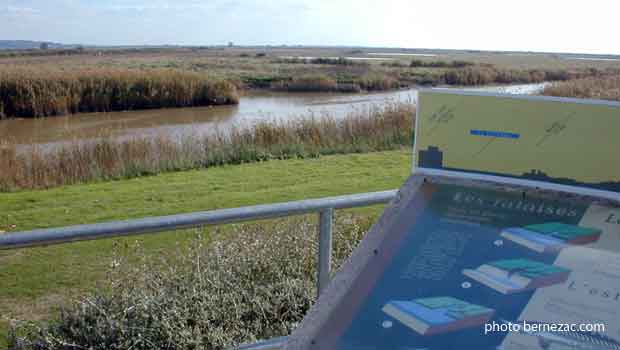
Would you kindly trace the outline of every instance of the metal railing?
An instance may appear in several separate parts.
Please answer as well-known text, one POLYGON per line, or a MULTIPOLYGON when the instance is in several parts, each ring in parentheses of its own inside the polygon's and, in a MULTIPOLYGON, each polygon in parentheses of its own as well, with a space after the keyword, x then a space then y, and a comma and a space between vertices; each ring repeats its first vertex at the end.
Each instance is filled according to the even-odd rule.
MULTIPOLYGON (((0 235, 0 250, 4 250, 61 244, 79 241, 92 240, 161 232, 199 227, 268 219, 319 212, 319 241, 317 290, 320 295, 329 282, 331 269, 333 210, 361 207, 388 203, 398 194, 396 190, 389 191, 375 192, 263 205, 191 213, 96 224, 82 225, 11 233, 0 235)), ((243 346, 237 349, 250 350, 280 349, 286 338, 278 338, 267 341, 243 346)))
POLYGON ((287 337, 279 337, 272 339, 258 342, 251 344, 244 345, 228 350, 278 350, 282 348, 286 343, 287 337))

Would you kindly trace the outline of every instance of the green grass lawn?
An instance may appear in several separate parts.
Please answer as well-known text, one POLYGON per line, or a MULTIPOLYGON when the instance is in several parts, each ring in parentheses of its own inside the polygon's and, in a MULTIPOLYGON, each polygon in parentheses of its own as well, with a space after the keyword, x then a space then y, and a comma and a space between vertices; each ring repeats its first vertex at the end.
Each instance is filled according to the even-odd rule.
MULTIPOLYGON (((276 161, 213 168, 118 181, 65 187, 42 191, 30 191, 0 194, 0 231, 17 231, 89 223, 217 209, 398 188, 404 182, 411 170, 411 150, 374 153, 328 156, 316 159, 276 161)), ((154 254, 162 253, 193 236, 191 230, 119 239, 111 239, 12 251, 0 251, 0 348, 3 347, 8 319, 46 319, 54 307, 68 298, 95 287, 97 281, 103 279, 115 247, 124 247, 139 239, 143 247, 154 254)), ((379 214, 378 207, 358 210, 369 215, 379 214)))

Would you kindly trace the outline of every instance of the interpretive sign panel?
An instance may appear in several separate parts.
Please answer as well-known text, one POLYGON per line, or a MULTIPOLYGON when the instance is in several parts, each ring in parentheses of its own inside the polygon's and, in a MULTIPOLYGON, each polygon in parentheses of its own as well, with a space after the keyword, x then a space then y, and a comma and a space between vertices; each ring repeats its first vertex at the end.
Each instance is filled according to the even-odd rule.
POLYGON ((300 328, 290 339, 285 349, 331 349, 354 350, 387 349, 575 349, 620 349, 620 211, 615 202, 588 197, 567 196, 551 191, 532 191, 522 188, 444 179, 425 180, 415 174, 401 190, 399 200, 388 209, 321 297, 300 328))
POLYGON ((498 95, 472 92, 458 92, 439 90, 422 90, 419 95, 419 107, 416 130, 416 168, 423 171, 429 169, 472 173, 560 184, 620 193, 620 163, 617 158, 620 147, 620 103, 594 100, 582 100, 546 97, 498 95))

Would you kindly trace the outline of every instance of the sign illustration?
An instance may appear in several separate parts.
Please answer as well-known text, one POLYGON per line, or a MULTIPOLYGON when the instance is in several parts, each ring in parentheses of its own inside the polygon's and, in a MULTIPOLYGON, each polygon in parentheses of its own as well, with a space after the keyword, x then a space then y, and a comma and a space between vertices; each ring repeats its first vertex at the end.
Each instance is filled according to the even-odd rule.
POLYGON ((547 182, 595 189, 620 193, 620 164, 617 160, 620 147, 620 103, 614 102, 562 99, 545 97, 496 95, 468 92, 448 92, 440 90, 422 90, 419 94, 419 112, 416 129, 416 168, 421 169, 439 169, 547 182))

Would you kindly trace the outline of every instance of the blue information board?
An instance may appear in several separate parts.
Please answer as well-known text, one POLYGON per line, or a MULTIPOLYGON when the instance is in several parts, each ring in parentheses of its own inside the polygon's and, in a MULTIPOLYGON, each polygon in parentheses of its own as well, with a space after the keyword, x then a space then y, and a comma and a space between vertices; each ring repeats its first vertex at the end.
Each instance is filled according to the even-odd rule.
POLYGON ((381 349, 544 349, 549 348, 592 349, 620 349, 620 220, 620 209, 604 205, 592 198, 566 199, 556 196, 528 194, 485 186, 480 187, 450 183, 417 183, 411 181, 404 187, 401 201, 388 210, 348 263, 338 274, 307 320, 285 348, 360 350, 381 349), (599 325, 596 330, 574 329, 557 330, 564 325, 599 325), (417 189, 406 196, 408 186, 417 189))

